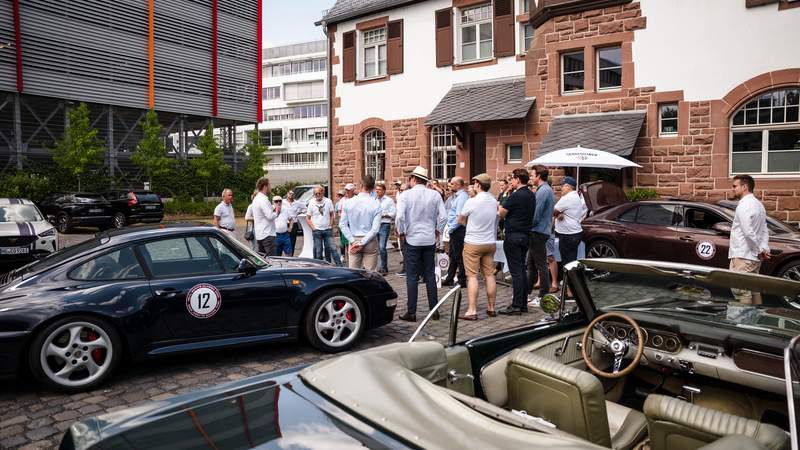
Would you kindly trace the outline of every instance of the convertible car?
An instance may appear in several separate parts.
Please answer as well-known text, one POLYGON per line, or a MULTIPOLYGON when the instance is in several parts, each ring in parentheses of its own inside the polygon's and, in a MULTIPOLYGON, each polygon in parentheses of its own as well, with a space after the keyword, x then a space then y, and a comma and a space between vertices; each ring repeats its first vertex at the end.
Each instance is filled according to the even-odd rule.
POLYGON ((87 391, 104 382, 123 361, 183 352, 265 342, 292 340, 302 336, 321 351, 334 352, 348 349, 357 342, 365 330, 391 322, 398 295, 379 274, 333 266, 312 260, 289 258, 262 258, 226 233, 212 227, 182 224, 138 227, 106 232, 0 277, 0 376, 12 376, 29 371, 42 384, 66 391, 87 391))
MULTIPOLYGON (((784 279, 704 267, 621 259, 591 259, 572 263, 566 266, 566 279, 575 300, 550 298, 542 303, 549 317, 488 335, 475 335, 477 323, 457 323, 462 306, 458 286, 449 292, 426 317, 409 342, 392 344, 332 358, 312 365, 259 376, 74 423, 62 440, 62 449, 271 448, 351 448, 502 449, 521 448, 574 449, 612 449, 699 450, 797 449, 795 403, 798 398, 798 313, 785 300, 800 293, 800 283, 784 279), (451 320, 430 321, 434 310, 451 320)), ((505 319, 495 318, 494 330, 501 329, 505 319)))

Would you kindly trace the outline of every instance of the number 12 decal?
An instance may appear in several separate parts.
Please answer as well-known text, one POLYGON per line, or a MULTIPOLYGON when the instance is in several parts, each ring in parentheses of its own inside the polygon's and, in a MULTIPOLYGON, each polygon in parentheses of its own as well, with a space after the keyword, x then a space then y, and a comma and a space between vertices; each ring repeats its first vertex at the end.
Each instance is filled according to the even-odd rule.
POLYGON ((220 309, 222 301, 220 292, 215 286, 204 283, 193 286, 188 292, 186 298, 186 306, 189 313, 196 318, 203 319, 209 318, 215 315, 220 309))

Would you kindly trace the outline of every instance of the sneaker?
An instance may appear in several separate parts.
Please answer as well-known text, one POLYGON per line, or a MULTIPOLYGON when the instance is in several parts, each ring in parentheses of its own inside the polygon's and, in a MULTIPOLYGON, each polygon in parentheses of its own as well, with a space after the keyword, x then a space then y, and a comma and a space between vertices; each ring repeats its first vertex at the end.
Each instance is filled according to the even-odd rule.
POLYGON ((536 307, 536 308, 540 307, 540 302, 541 298, 538 296, 530 296, 528 300, 528 307, 536 307))
POLYGON ((406 313, 398 317, 401 320, 411 322, 416 322, 416 314, 406 313))
POLYGON ((406 273, 403 271, 399 272, 397 272, 396 275, 404 277, 406 276, 406 273))
POLYGON ((496 312, 500 314, 503 315, 519 315, 523 312, 522 311, 519 307, 513 306, 508 306, 506 307, 501 309, 496 312))

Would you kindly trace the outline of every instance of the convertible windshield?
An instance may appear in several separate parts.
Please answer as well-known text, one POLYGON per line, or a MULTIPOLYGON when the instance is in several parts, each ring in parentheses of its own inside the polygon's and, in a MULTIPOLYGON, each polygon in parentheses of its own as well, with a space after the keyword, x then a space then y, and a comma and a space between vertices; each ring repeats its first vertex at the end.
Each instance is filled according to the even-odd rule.
POLYGON ((766 276, 735 273, 730 271, 689 266, 666 265, 657 267, 641 263, 622 264, 592 261, 584 261, 585 280, 591 300, 596 307, 604 312, 615 310, 644 311, 660 314, 689 317, 694 319, 770 333, 777 333, 792 336, 800 334, 800 310, 795 305, 800 298, 800 283, 766 276))
POLYGON ((35 206, 27 204, 29 205, 7 205, 0 207, 0 223, 9 222, 31 222, 42 221, 44 220, 35 206))

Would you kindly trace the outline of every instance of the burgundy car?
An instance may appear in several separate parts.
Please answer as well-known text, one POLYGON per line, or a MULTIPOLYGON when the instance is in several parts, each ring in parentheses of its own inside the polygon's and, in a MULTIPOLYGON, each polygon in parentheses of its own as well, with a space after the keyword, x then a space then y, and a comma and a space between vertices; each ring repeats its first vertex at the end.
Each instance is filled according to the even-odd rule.
MULTIPOLYGON (((617 257, 677 262, 727 268, 729 264, 728 258, 729 238, 736 202, 722 201, 715 204, 677 200, 656 200, 629 202, 620 188, 607 182, 599 181, 582 185, 581 189, 591 214, 583 223, 587 257, 617 257)), ((768 216, 769 243, 772 258, 762 264, 761 273, 800 281, 800 232, 791 226, 768 216)))

